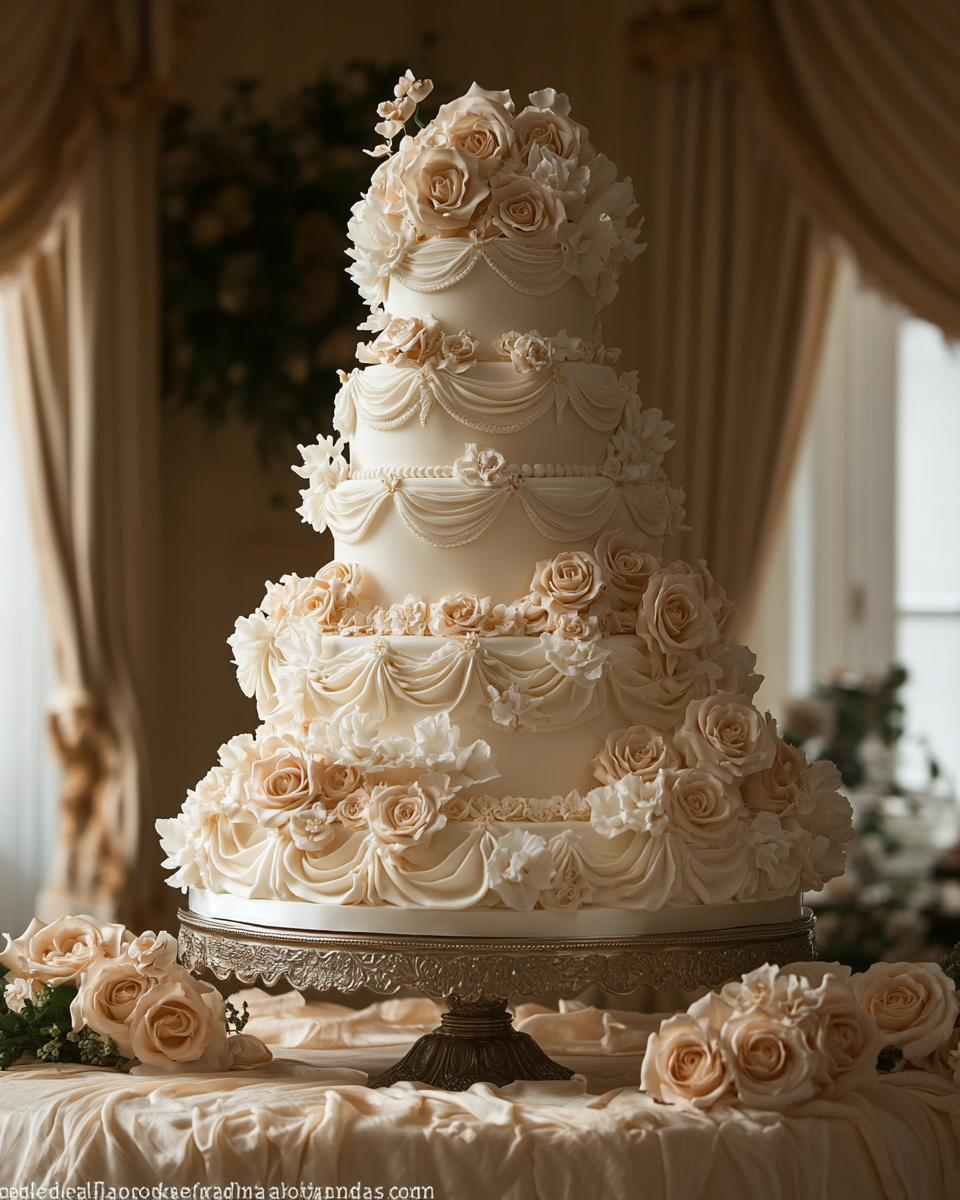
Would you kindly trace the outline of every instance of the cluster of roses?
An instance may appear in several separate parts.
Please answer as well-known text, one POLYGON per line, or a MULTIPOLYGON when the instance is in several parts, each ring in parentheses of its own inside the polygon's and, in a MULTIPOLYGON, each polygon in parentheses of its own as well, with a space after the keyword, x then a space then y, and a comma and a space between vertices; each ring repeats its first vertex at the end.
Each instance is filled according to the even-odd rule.
POLYGON ((856 976, 840 964, 795 963, 781 968, 766 965, 693 1003, 686 1012, 666 1019, 647 1044, 642 1070, 642 1087, 657 1100, 694 1109, 733 1104, 782 1111, 815 1097, 846 1092, 875 1080, 878 1068, 907 1067, 931 1071, 960 1083, 960 1029, 956 1024, 960 1006, 953 980, 936 963, 877 963, 856 976))
MULTIPOLYGON (((570 550, 536 564, 529 594, 508 605, 463 592, 431 602, 412 595, 389 607, 366 609, 361 606, 361 573, 358 565, 332 562, 313 577, 284 576, 278 584, 271 584, 257 612, 238 619, 231 639, 242 687, 248 695, 256 692, 265 641, 296 653, 302 650, 296 632, 304 622, 315 632, 350 635, 473 636, 532 636, 555 633, 561 641, 593 641, 606 634, 637 633, 665 676, 674 675, 687 660, 702 661, 723 639, 722 629, 733 607, 702 562, 698 569, 679 561, 663 567, 655 557, 642 549, 641 539, 614 530, 600 537, 593 552, 570 550)), ((477 470, 494 474, 503 467, 498 458, 495 462, 478 461, 477 470)))
MULTIPOLYGON (((481 344, 470 331, 444 334, 435 316, 396 318, 385 315, 376 321, 384 326, 372 343, 358 342, 357 358, 362 363, 391 365, 400 368, 430 368, 460 373, 478 360, 481 344)), ((511 330, 498 339, 492 348, 500 360, 509 361, 518 373, 530 375, 547 369, 560 362, 581 362, 611 365, 619 360, 621 350, 569 335, 564 328, 554 337, 546 337, 537 330, 526 332, 511 330)))
POLYGON ((402 94, 377 109, 384 120, 377 128, 388 140, 373 153, 387 158, 374 173, 370 189, 354 208, 349 230, 353 244, 351 273, 371 307, 384 301, 386 280, 397 262, 418 240, 449 237, 500 238, 528 247, 562 247, 566 271, 581 278, 588 292, 605 305, 616 295, 619 264, 639 254, 638 228, 627 227, 626 219, 636 208, 629 178, 618 183, 616 167, 591 147, 587 131, 571 119, 568 97, 549 88, 530 94, 530 105, 517 115, 509 91, 490 91, 473 84, 465 96, 442 106, 433 120, 413 136, 405 134, 395 151, 392 143, 415 115, 416 105, 433 88, 429 81, 412 80, 409 73, 398 84, 402 94))
MULTIPOLYGON (((176 962, 177 943, 169 933, 146 932, 137 937, 123 926, 87 916, 67 916, 45 924, 35 918, 19 939, 8 939, 0 961, 6 971, 3 998, 8 1013, 31 1018, 44 1011, 55 991, 69 1000, 69 1026, 52 1026, 39 1030, 48 1041, 36 1048, 39 1056, 54 1059, 65 1057, 63 1042, 80 1046, 81 1061, 122 1065, 133 1061, 133 1070, 186 1071, 217 1071, 269 1061, 270 1053, 257 1039, 238 1034, 228 1037, 227 1011, 218 990, 196 979, 176 962)), ((17 1022, 8 1020, 4 1027, 15 1038, 17 1022)))
POLYGON ((264 726, 255 734, 238 735, 220 748, 220 763, 190 792, 180 817, 156 823, 169 858, 164 865, 179 868, 171 886, 202 886, 203 872, 187 841, 192 838, 199 854, 209 821, 221 818, 284 834, 301 851, 315 853, 326 849, 338 830, 368 830, 376 851, 394 862, 413 848, 426 845, 448 820, 443 806, 465 787, 497 777, 489 747, 482 740, 461 747, 459 730, 445 713, 423 719, 413 727, 413 738, 381 735, 377 721, 353 707, 302 735, 274 733, 264 726))

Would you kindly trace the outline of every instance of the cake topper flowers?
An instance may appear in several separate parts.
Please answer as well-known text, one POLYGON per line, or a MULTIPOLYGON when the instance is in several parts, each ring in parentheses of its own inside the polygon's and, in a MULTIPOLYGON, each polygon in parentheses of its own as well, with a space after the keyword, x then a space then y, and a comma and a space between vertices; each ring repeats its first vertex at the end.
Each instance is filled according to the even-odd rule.
POLYGON ((639 225, 627 226, 627 219, 637 208, 629 178, 618 182, 616 166, 591 146, 588 131, 571 119, 568 96, 549 87, 529 94, 530 104, 517 114, 510 92, 485 89, 474 83, 463 96, 441 106, 434 119, 424 126, 417 109, 433 87, 430 80, 417 80, 409 69, 395 87, 395 98, 379 104, 376 131, 386 140, 367 154, 384 159, 373 174, 370 189, 354 208, 349 230, 353 245, 351 274, 372 309, 385 302, 389 276, 414 270, 417 245, 436 239, 455 239, 450 254, 467 238, 479 251, 495 242, 501 254, 517 258, 505 272, 502 262, 496 269, 509 282, 531 270, 530 252, 559 260, 560 284, 574 275, 602 306, 615 298, 620 265, 640 254, 639 225))

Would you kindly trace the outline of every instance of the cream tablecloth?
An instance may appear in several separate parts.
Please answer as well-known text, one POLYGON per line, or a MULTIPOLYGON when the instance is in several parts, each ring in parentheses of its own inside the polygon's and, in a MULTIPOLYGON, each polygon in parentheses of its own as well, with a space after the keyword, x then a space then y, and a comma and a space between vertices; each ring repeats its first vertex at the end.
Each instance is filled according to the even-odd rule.
POLYGON ((130 1076, 75 1066, 19 1064, 0 1077, 0 1200, 14 1187, 69 1186, 105 1185, 76 1195, 110 1200, 109 1188, 164 1187, 274 1187, 277 1200, 340 1196, 431 1196, 436 1200, 613 1200, 642 1195, 645 1200, 871 1198, 954 1200, 960 1195, 960 1090, 947 1079, 913 1070, 890 1075, 852 1095, 806 1103, 788 1116, 726 1107, 695 1115, 653 1102, 636 1089, 642 1048, 652 1017, 582 1008, 554 1014, 526 1005, 517 1020, 560 1060, 580 1072, 570 1083, 479 1085, 459 1094, 407 1083, 376 1092, 364 1086, 367 1075, 398 1059, 412 1039, 436 1024, 437 1009, 428 1001, 388 1001, 357 1013, 340 1006, 269 1000, 255 995, 249 1031, 273 1043, 276 1060, 266 1068, 224 1075, 130 1076))

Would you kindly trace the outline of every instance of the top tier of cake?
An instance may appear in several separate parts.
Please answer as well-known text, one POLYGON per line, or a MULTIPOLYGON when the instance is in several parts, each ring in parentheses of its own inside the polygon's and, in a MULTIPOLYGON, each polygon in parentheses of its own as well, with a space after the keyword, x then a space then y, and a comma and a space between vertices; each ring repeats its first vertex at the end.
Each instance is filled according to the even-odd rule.
POLYGON ((591 148, 587 131, 570 119, 567 98, 549 89, 530 95, 530 105, 517 115, 509 94, 472 87, 466 95, 440 109, 435 119, 394 148, 392 141, 411 121, 423 85, 409 79, 400 83, 396 101, 381 106, 384 159, 351 220, 353 276, 373 311, 365 327, 377 336, 357 349, 364 368, 345 376, 334 420, 350 451, 325 440, 306 451, 304 518, 335 533, 337 557, 361 567, 368 600, 389 605, 412 593, 434 599, 462 591, 509 603, 526 593, 536 563, 570 547, 590 548, 603 533, 619 530, 641 539, 644 549, 658 553, 664 533, 679 526, 680 500, 660 470, 667 428, 655 410, 641 414, 634 373, 618 376, 612 365, 618 353, 603 346, 598 310, 615 295, 620 265, 642 249, 626 219, 636 207, 629 180, 617 182, 615 166, 591 148))

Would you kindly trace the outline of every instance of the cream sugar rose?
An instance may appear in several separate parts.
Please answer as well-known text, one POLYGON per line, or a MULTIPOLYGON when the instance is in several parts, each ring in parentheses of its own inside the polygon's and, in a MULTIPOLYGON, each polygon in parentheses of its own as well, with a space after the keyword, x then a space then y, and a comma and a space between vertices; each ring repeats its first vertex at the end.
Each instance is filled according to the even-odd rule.
POLYGON ((617 351, 604 345, 598 312, 615 296, 620 268, 640 252, 632 189, 572 118, 566 96, 546 88, 518 113, 509 93, 473 87, 415 132, 416 110, 432 86, 407 74, 380 108, 378 167, 350 222, 352 276, 372 309, 357 369, 344 374, 334 414, 339 436, 302 448, 303 519, 335 537, 336 559, 310 578, 284 576, 230 638, 242 690, 256 699, 262 726, 221 746, 219 763, 190 793, 178 818, 158 822, 173 885, 189 890, 195 911, 267 924, 392 932, 576 935, 709 929, 782 920, 798 914, 799 894, 840 873, 852 818, 830 763, 807 764, 755 707, 754 656, 730 637, 731 604, 706 567, 664 558, 662 540, 683 528, 682 496, 662 470, 672 426, 638 398, 636 372, 616 373, 617 351))

